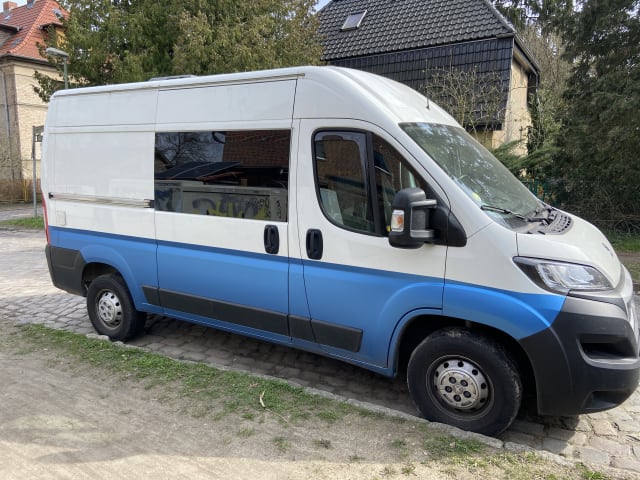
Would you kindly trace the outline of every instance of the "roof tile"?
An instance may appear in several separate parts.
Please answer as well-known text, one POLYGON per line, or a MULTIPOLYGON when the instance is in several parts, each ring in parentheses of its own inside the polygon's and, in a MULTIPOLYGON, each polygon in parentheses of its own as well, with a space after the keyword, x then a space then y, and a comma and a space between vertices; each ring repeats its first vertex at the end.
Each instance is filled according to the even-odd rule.
POLYGON ((488 0, 333 0, 319 12, 320 27, 319 31, 323 39, 324 52, 323 59, 328 60, 433 46, 456 42, 472 41, 506 35, 515 35, 515 31, 491 4, 488 0), (366 9, 367 13, 359 28, 348 31, 341 31, 341 27, 348 15, 366 9))
POLYGON ((66 16, 67 12, 54 0, 30 0, 27 4, 13 8, 7 12, 0 13, 0 26, 16 27, 20 30, 9 38, 0 46, 0 56, 6 55, 24 57, 40 61, 44 60, 38 50, 38 43, 44 43, 44 27, 50 24, 61 25, 60 15, 66 16))

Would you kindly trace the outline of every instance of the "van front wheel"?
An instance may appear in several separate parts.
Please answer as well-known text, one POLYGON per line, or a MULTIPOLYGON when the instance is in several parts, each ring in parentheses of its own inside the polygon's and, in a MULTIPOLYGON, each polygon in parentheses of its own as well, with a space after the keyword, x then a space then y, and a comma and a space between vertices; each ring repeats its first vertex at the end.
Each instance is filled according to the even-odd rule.
POLYGON ((138 335, 144 327, 146 315, 136 310, 123 278, 116 274, 108 274, 97 277, 90 283, 87 293, 87 310, 92 323, 98 334, 107 335, 110 339, 123 341, 138 335))
POLYGON ((462 429, 493 436, 502 432, 511 424, 521 406, 522 384, 512 356, 497 343, 488 338, 463 329, 449 328, 432 333, 413 352, 408 364, 407 375, 409 391, 418 409, 426 419, 455 426, 462 429))

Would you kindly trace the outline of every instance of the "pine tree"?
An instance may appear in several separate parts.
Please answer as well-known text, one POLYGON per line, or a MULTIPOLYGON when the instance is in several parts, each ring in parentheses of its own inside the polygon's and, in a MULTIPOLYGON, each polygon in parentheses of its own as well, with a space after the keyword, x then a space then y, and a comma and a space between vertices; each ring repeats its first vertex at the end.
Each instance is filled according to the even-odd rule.
MULTIPOLYGON (((47 45, 61 48, 70 54, 68 69, 72 85, 99 85, 146 80, 152 77, 182 74, 205 74, 251 70, 318 63, 322 51, 317 36, 317 19, 313 13, 314 0, 187 0, 179 2, 168 0, 71 0, 65 6, 71 14, 65 21, 64 36, 51 36, 47 45)), ((35 74, 39 84, 38 92, 45 101, 61 84, 40 74, 35 74)))
POLYGON ((567 56, 572 63, 572 72, 564 96, 568 107, 562 119, 562 131, 558 138, 560 155, 556 158, 556 175, 563 183, 563 199, 566 205, 605 227, 640 230, 640 20, 639 16, 640 0, 587 0, 581 2, 575 13, 567 23, 563 33, 566 42, 567 56))

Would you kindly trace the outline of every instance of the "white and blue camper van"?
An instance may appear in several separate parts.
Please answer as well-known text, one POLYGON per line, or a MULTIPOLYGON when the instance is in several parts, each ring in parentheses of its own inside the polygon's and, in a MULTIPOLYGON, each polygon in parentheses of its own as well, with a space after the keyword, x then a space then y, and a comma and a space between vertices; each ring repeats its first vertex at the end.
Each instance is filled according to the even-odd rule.
POLYGON ((147 313, 160 314, 341 359, 387 376, 406 372, 409 390, 420 412, 428 419, 487 434, 497 434, 509 426, 518 411, 524 391, 534 392, 540 414, 571 415, 608 409, 622 403, 638 386, 640 365, 637 321, 631 278, 602 233, 582 219, 542 203, 439 107, 406 86, 369 73, 332 67, 304 67, 279 70, 166 80, 59 91, 52 97, 46 123, 43 150, 42 186, 47 215, 47 260, 54 285, 87 298, 88 313, 97 332, 122 341, 141 332, 147 313))

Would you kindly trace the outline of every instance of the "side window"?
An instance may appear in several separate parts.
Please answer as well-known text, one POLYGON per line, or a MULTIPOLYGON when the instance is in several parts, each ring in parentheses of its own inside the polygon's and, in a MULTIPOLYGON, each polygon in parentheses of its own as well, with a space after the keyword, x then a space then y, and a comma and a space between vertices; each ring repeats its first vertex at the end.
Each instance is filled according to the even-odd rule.
POLYGON ((275 221, 287 221, 288 179, 290 148, 290 130, 256 130, 252 131, 235 131, 157 132, 155 138, 155 208, 161 211, 275 221))
POLYGON ((361 132, 324 131, 316 134, 314 140, 314 159, 318 196, 323 212, 333 223, 346 228, 364 233, 388 235, 392 211, 392 203, 396 193, 403 188, 418 187, 426 190, 426 184, 388 142, 374 134, 361 132))
POLYGON ((314 140, 315 170, 318 193, 322 209, 327 217, 336 224, 355 230, 370 233, 375 233, 375 225, 368 181, 366 134, 358 132, 342 132, 324 131, 316 134, 314 140))
POLYGON ((390 226, 393 199, 396 193, 405 188, 417 187, 427 191, 427 184, 415 172, 413 168, 409 166, 399 152, 386 141, 376 135, 372 135, 373 155, 378 209, 379 207, 380 217, 384 226, 383 231, 388 234, 390 226))

